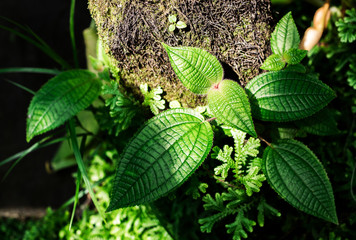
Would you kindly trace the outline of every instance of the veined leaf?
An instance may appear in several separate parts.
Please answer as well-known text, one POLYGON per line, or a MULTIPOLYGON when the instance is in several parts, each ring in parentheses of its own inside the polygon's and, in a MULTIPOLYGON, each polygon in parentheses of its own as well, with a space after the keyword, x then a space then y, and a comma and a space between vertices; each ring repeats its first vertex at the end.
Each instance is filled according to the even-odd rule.
POLYGON ((26 130, 28 142, 35 136, 51 130, 59 126, 76 114, 87 107, 99 96, 101 89, 101 82, 97 78, 95 74, 85 70, 72 70, 70 71, 63 72, 51 79, 44 85, 40 89, 33 98, 28 109, 27 130, 26 130))
POLYGON ((326 85, 311 75, 289 71, 280 71, 278 72, 270 72, 257 76, 248 83, 246 87, 246 91, 250 100, 252 113, 253 116, 261 120, 268 121, 275 121, 279 122, 296 120, 310 116, 323 108, 335 97, 335 92, 326 85))
POLYGON ((283 59, 289 64, 294 65, 300 63, 304 58, 307 54, 308 52, 309 51, 300 49, 293 48, 288 50, 283 54, 283 59))
POLYGON ((272 54, 265 60, 260 68, 266 70, 273 71, 277 71, 283 69, 283 68, 286 64, 286 63, 282 57, 278 54, 272 54))
POLYGON ((257 136, 252 119, 250 105, 246 94, 240 85, 235 82, 231 80, 224 80, 215 85, 209 90, 208 94, 208 98, 209 108, 216 118, 226 124, 230 126, 238 129, 242 131, 246 132, 255 137, 257 136))
POLYGON ((300 210, 312 215, 337 224, 338 222, 335 206, 332 188, 329 180, 321 163, 310 149, 302 143, 295 140, 280 140, 280 141, 266 148, 263 157, 263 169, 268 181, 274 190, 290 204, 300 210))
POLYGON ((285 52, 292 48, 298 48, 299 46, 300 41, 300 37, 296 26, 292 17, 292 16, 291 12, 289 12, 279 21, 272 34, 271 39, 271 44, 272 52, 275 54, 283 55, 285 52))
POLYGON ((306 73, 306 68, 301 64, 297 64, 293 65, 287 65, 287 67, 283 70, 290 71, 298 72, 302 73, 306 73))
POLYGON ((107 211, 111 211, 119 208, 150 202, 166 194, 180 185, 197 169, 207 156, 212 146, 213 134, 210 124, 204 120, 203 116, 190 109, 177 108, 165 111, 148 121, 137 133, 126 147, 119 161, 111 197, 111 202, 107 211))
POLYGON ((190 47, 171 47, 163 43, 162 44, 167 52, 173 69, 179 78, 182 82, 184 86, 194 93, 199 94, 206 94, 208 90, 213 84, 218 82, 223 79, 223 69, 217 58, 206 51, 202 49, 190 47))

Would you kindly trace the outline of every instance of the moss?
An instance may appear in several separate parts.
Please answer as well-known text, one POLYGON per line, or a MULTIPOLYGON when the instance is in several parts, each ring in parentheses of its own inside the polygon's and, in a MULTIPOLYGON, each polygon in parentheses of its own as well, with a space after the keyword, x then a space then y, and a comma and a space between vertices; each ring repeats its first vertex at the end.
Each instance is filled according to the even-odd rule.
POLYGON ((271 23, 270 1, 266 0, 253 0, 249 1, 239 0, 232 1, 218 0, 165 0, 136 0, 132 1, 116 0, 89 0, 89 9, 97 25, 99 36, 109 48, 110 53, 118 62, 118 66, 122 71, 122 79, 125 85, 131 88, 133 92, 137 92, 140 84, 146 82, 152 87, 161 86, 166 93, 165 98, 169 101, 177 99, 185 106, 193 107, 205 103, 204 97, 196 96, 188 92, 176 77, 171 67, 166 53, 159 42, 164 42, 169 45, 174 46, 182 45, 202 48, 213 54, 222 62, 227 64, 237 75, 242 86, 260 72, 259 67, 269 53, 269 46, 270 28, 266 27, 271 23), (168 15, 177 14, 177 18, 187 24, 187 29, 177 29, 173 32, 168 31, 169 22, 168 15))

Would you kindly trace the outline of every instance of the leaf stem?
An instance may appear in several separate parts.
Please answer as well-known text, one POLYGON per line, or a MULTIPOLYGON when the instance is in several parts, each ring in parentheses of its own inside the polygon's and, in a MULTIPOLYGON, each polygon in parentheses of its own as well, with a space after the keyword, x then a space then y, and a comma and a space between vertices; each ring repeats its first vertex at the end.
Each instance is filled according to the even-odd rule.
POLYGON ((268 141, 263 138, 259 136, 258 137, 258 138, 269 146, 271 147, 271 145, 268 141))

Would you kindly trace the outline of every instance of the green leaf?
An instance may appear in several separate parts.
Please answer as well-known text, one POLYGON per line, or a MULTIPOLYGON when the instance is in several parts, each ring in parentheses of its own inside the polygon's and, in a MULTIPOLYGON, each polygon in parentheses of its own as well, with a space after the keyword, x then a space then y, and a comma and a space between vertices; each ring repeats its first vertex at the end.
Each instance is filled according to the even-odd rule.
POLYGON ((292 17, 292 16, 291 12, 289 12, 279 21, 275 29, 272 34, 271 39, 271 45, 272 51, 274 54, 278 54, 282 55, 287 51, 292 48, 298 48, 299 46, 300 41, 300 37, 296 26, 292 17))
POLYGON ((345 43, 349 42, 350 43, 354 42, 356 39, 356 8, 351 8, 353 9, 347 9, 345 13, 346 13, 345 17, 334 23, 336 25, 338 30, 338 34, 340 38, 340 41, 345 43))
POLYGON ((177 16, 175 15, 169 15, 168 17, 168 21, 171 23, 176 23, 177 19, 177 16))
POLYGON ((348 78, 347 79, 348 84, 356 90, 356 65, 355 63, 351 63, 349 66, 349 70, 347 72, 347 74, 346 72, 348 78))
POLYGON ((330 182, 322 165, 312 151, 306 146, 300 142, 293 140, 280 140, 280 141, 266 148, 263 157, 263 169, 268 181, 274 190, 290 204, 300 210, 312 215, 337 224, 338 222, 335 206, 332 188, 330 182))
POLYGON ((282 55, 276 54, 272 54, 266 59, 260 68, 266 70, 273 71, 277 71, 283 69, 286 63, 285 62, 281 56, 282 55))
POLYGON ((168 29, 171 33, 172 32, 176 29, 176 25, 174 24, 170 24, 168 29))
POLYGON ((286 65, 288 66, 284 69, 287 71, 292 71, 302 73, 306 73, 306 68, 301 64, 297 64, 293 65, 286 65))
POLYGON ((213 134, 210 124, 204 120, 203 116, 190 109, 181 109, 170 109, 158 115, 150 120, 139 130, 126 147, 119 161, 111 197, 111 202, 107 211, 111 211, 119 208, 146 203, 157 199, 171 191, 184 182, 197 169, 207 156, 212 146, 213 134))
POLYGON ((179 29, 183 29, 187 27, 186 23, 182 21, 178 21, 176 25, 177 28, 179 29))
POLYGON ((206 94, 208 90, 213 84, 221 81, 223 77, 223 69, 217 58, 206 51, 198 48, 188 47, 171 47, 163 43, 162 44, 167 52, 170 61, 173 69, 178 77, 187 88, 194 93, 199 94, 206 94))
POLYGON ((87 107, 99 96, 101 88, 101 83, 97 78, 95 74, 85 70, 70 70, 62 73, 51 79, 44 85, 40 89, 33 98, 28 109, 27 130, 26 130, 28 142, 35 136, 51 130, 59 126, 76 114, 87 107))
POLYGON ((250 105, 246 94, 242 88, 239 84, 231 80, 223 80, 210 89, 208 93, 208 100, 209 108, 216 118, 223 123, 248 133, 253 136, 257 138, 257 134, 254 128, 251 113, 250 105))
POLYGON ((296 72, 286 71, 281 71, 277 72, 270 72, 257 76, 248 83, 246 87, 246 91, 249 97, 251 105, 252 115, 260 120, 281 122, 297 120, 310 116, 325 107, 335 96, 333 90, 316 78, 310 75, 296 72))
POLYGON ((308 52, 307 50, 303 50, 295 48, 294 48, 287 50, 283 55, 283 59, 289 64, 294 65, 300 63, 304 58, 307 54, 308 52))

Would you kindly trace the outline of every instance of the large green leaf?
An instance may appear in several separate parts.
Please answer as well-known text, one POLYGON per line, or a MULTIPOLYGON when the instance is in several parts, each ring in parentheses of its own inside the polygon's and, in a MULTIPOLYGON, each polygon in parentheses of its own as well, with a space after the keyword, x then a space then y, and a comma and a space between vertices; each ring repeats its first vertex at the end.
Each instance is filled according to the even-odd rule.
POLYGON ((223 80, 210 89, 207 96, 208 100, 209 108, 216 118, 226 124, 230 126, 241 130, 248 133, 256 138, 257 136, 252 119, 250 105, 246 94, 240 85, 235 82, 231 80, 223 80))
POLYGON ((280 140, 280 141, 266 148, 263 157, 263 169, 268 181, 274 190, 290 204, 300 210, 312 215, 337 224, 338 222, 335 206, 332 188, 330 182, 322 165, 315 155, 307 146, 295 140, 280 140))
POLYGON ((319 80, 312 76, 307 74, 290 71, 279 71, 277 72, 270 72, 257 76, 248 83, 246 87, 246 91, 250 100, 252 113, 253 117, 267 121, 275 121, 279 122, 296 120, 310 116, 325 107, 335 96, 333 90, 319 80))
POLYGON ((291 12, 289 12, 279 21, 272 34, 271 39, 271 44, 272 52, 275 54, 283 55, 285 52, 292 48, 298 48, 299 46, 300 41, 300 37, 296 26, 292 17, 292 16, 291 12))
POLYGON ((206 94, 209 88, 215 83, 220 82, 223 78, 223 69, 221 65, 217 59, 212 55, 206 51, 202 49, 190 47, 171 47, 163 43, 162 44, 167 52, 173 69, 178 77, 187 88, 194 93, 199 94, 206 94))
POLYGON ((111 202, 108 211, 123 207, 141 204, 153 201, 166 194, 180 185, 198 168, 207 156, 212 146, 213 138, 213 133, 210 124, 204 120, 203 116, 190 109, 177 108, 165 111, 150 120, 139 130, 126 147, 119 161, 111 197, 111 202))
POLYGON ((27 129, 27 141, 29 141, 35 136, 53 129, 63 124, 67 120, 90 105, 99 95, 101 90, 101 82, 97 78, 95 74, 85 70, 73 70, 69 71, 63 72, 51 79, 36 93, 31 102, 28 110, 27 129))

